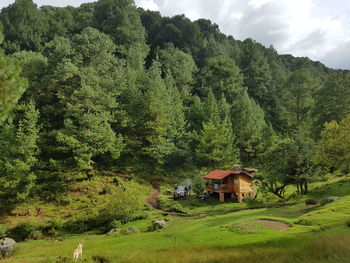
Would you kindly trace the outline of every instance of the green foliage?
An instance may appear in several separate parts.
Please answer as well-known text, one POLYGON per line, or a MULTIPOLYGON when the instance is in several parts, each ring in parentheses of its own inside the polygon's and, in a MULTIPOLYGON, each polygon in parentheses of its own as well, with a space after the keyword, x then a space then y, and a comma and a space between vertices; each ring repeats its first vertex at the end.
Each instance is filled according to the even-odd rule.
POLYGON ((113 220, 119 220, 122 222, 127 222, 131 220, 134 216, 142 210, 144 206, 143 194, 139 191, 143 190, 135 183, 125 186, 121 185, 113 195, 110 201, 105 208, 103 213, 105 214, 108 219, 113 220))
POLYGON ((0 228, 0 239, 3 238, 5 238, 7 235, 7 228, 3 225, 1 223, 0 228))
MULTIPOLYGON (((1 70, 0 71, 0 125, 4 121, 10 112, 16 105, 19 99, 27 87, 29 82, 25 79, 20 76, 21 70, 20 66, 16 62, 13 58, 6 56, 0 48, 0 66, 1 70)), ((2 35, 0 27, 0 39, 2 35)))
POLYGON ((314 103, 312 95, 314 94, 316 84, 310 73, 304 69, 292 73, 291 77, 287 80, 287 84, 285 100, 286 109, 287 109, 291 117, 291 125, 292 130, 298 129, 308 121, 310 116, 311 111, 314 103))
POLYGON ((314 122, 315 134, 317 138, 323 128, 323 126, 326 122, 337 121, 341 121, 346 115, 350 114, 350 88, 349 90, 350 82, 350 74, 347 72, 335 72, 330 74, 325 83, 316 93, 315 100, 316 98, 315 107, 313 110, 315 117, 314 122))
POLYGON ((297 189, 299 194, 306 194, 308 191, 308 183, 312 177, 315 171, 312 162, 312 157, 313 153, 312 148, 313 145, 311 141, 303 136, 303 134, 299 132, 295 137, 295 139, 288 138, 288 139, 277 140, 262 156, 262 166, 264 167, 263 174, 260 178, 262 183, 263 190, 266 190, 274 194, 280 198, 284 198, 285 187, 290 184, 297 184, 297 189))
POLYGON ((192 188, 195 194, 200 195, 204 193, 205 187, 205 181, 202 174, 197 173, 192 179, 192 188))
POLYGON ((0 136, 2 137, 0 146, 2 154, 0 158, 1 167, 0 170, 0 196, 2 200, 2 205, 6 207, 25 200, 29 195, 34 185, 36 177, 33 170, 37 162, 37 156, 39 152, 37 143, 39 136, 39 130, 38 125, 39 113, 31 101, 27 104, 22 106, 19 110, 22 116, 19 119, 17 124, 5 125, 1 130, 0 136))
POLYGON ((26 222, 28 223, 22 223, 13 228, 8 231, 9 237, 13 238, 15 241, 19 242, 23 241, 27 239, 36 239, 36 237, 37 237, 41 238, 41 234, 39 228, 38 230, 38 225, 35 224, 30 222, 26 222))
POLYGON ((45 40, 48 29, 47 20, 43 13, 38 10, 36 4, 34 4, 32 0, 17 0, 16 2, 1 10, 0 21, 4 26, 5 40, 4 44, 6 52, 14 52, 22 50, 29 50, 38 51, 42 46, 45 40))
POLYGON ((235 144, 235 139, 230 119, 228 106, 224 98, 221 100, 219 106, 212 94, 209 94, 206 107, 208 111, 207 115, 208 119, 203 125, 202 131, 198 134, 198 144, 196 150, 198 156, 201 160, 203 166, 214 169, 230 169, 239 159, 238 150, 235 144), (219 110, 222 110, 222 118, 220 115, 219 110))
POLYGON ((93 255, 92 258, 93 262, 100 263, 108 263, 113 262, 105 256, 95 255, 93 255))
POLYGON ((145 30, 141 23, 139 15, 134 4, 132 0, 122 0, 118 1, 110 0, 101 0, 96 3, 94 10, 93 17, 93 25, 98 29, 105 33, 110 35, 114 41, 117 46, 118 53, 122 55, 126 55, 131 46, 140 43, 144 43, 145 39, 145 30))
POLYGON ((336 170, 340 170, 346 172, 350 172, 350 155, 349 151, 350 143, 350 135, 349 131, 350 127, 350 115, 348 115, 340 122, 333 121, 325 124, 324 129, 321 133, 321 137, 318 143, 318 150, 315 157, 317 162, 322 165, 325 169, 333 171, 336 170))
MULTIPOLYGON (((261 187, 282 197, 286 185, 295 184, 300 194, 306 194, 309 184, 317 175, 319 169, 349 171, 349 165, 346 121, 341 122, 349 112, 349 72, 340 70, 335 71, 307 58, 295 58, 290 55, 279 55, 272 45, 268 48, 250 39, 240 41, 221 33, 218 26, 209 20, 201 19, 193 22, 184 16, 162 17, 160 13, 137 8, 132 0, 102 0, 77 7, 61 7, 43 6, 38 9, 32 0, 18 0, 0 11, 0 20, 4 34, 0 38, 4 52, 0 52, 0 187, 1 208, 8 209, 35 196, 46 201, 56 201, 61 204, 73 204, 73 196, 64 196, 66 188, 72 187, 78 191, 91 191, 91 205, 107 199, 115 190, 115 186, 74 181, 85 180, 84 175, 97 175, 102 171, 152 178, 159 176, 176 181, 183 174, 190 174, 205 169, 231 169, 233 164, 240 162, 257 168, 263 172, 261 187), (311 161, 314 143, 311 138, 318 140, 318 152, 314 158, 318 167, 311 161), (325 122, 327 127, 319 137, 325 122)), ((92 215, 82 214, 67 220, 67 229, 83 231, 103 223, 95 210, 92 215)), ((139 218, 138 213, 124 212, 120 216, 125 220, 139 218)))

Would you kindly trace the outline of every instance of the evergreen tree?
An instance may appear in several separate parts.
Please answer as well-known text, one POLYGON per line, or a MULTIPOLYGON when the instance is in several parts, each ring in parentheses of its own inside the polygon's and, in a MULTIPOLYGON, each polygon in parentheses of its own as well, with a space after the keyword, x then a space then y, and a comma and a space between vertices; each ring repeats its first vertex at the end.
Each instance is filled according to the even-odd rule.
POLYGON ((315 81, 309 73, 305 70, 301 70, 293 73, 288 80, 287 85, 285 101, 286 108, 291 116, 291 130, 298 130, 309 121, 309 116, 313 106, 313 101, 312 94, 314 93, 316 85, 315 81))
MULTIPOLYGON (((20 76, 21 70, 20 66, 16 62, 14 59, 5 55, 1 49, 0 51, 0 124, 3 122, 9 113, 16 104, 28 85, 26 80, 20 76)), ((0 45, 2 41, 1 26, 0 27, 0 45)))
POLYGON ((346 72, 338 72, 330 74, 325 84, 316 92, 315 101, 315 106, 313 111, 314 117, 315 115, 314 121, 315 135, 318 137, 323 127, 326 122, 336 121, 340 121, 348 114, 350 114, 350 73, 346 72))
POLYGON ((141 23, 140 17, 134 4, 133 0, 99 0, 96 4, 94 9, 93 22, 94 27, 111 36, 117 46, 117 51, 121 56, 125 56, 132 45, 143 44, 145 43, 145 30, 141 23))
POLYGON ((119 158, 123 145, 121 136, 117 136, 111 126, 116 116, 118 105, 116 101, 116 97, 118 90, 115 86, 114 74, 116 70, 117 62, 111 53, 116 49, 109 37, 92 28, 87 28, 73 39, 79 59, 76 66, 72 66, 68 63, 64 69, 68 71, 64 75, 73 74, 75 80, 59 92, 60 103, 64 108, 64 128, 57 133, 57 141, 63 146, 62 150, 72 152, 72 156, 76 162, 79 169, 89 171, 93 169, 94 158, 105 154, 114 159, 119 158))
POLYGON ((11 208, 11 206, 19 202, 23 202, 29 195, 35 183, 36 176, 33 171, 33 169, 37 162, 38 149, 37 142, 39 138, 39 130, 38 126, 39 112, 35 109, 35 105, 30 101, 28 104, 24 105, 19 108, 18 116, 20 116, 18 123, 7 124, 2 127, 0 133, 1 140, 0 147, 1 151, 0 162, 0 191, 1 205, 6 208, 11 208))
POLYGON ((203 125, 202 131, 198 134, 198 144, 196 150, 203 166, 213 169, 230 169, 233 165, 239 161, 239 153, 235 143, 235 137, 232 128, 230 117, 228 111, 229 107, 223 98, 219 104, 211 93, 206 101, 206 105, 208 112, 206 115, 208 119, 203 125), (220 111, 222 111, 223 119, 220 115, 220 111), (220 110, 218 107, 220 104, 220 110))
POLYGON ((4 47, 7 53, 11 53, 22 50, 28 50, 37 51, 41 49, 46 39, 48 29, 48 25, 46 17, 41 11, 37 9, 37 5, 31 0, 16 0, 16 2, 1 10, 0 21, 3 24, 5 37, 4 47))

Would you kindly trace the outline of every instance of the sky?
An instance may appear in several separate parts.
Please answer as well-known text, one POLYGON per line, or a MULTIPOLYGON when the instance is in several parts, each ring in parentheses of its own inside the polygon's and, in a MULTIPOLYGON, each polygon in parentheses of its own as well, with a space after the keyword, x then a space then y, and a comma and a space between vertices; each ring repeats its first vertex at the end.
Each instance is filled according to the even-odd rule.
MULTIPOLYGON (((199 18, 206 18, 219 25, 220 31, 237 39, 243 40, 249 37, 267 46, 273 45, 280 54, 291 54, 295 56, 306 56, 314 60, 320 61, 330 67, 335 68, 350 69, 350 0, 174 0, 134 0, 136 5, 143 8, 158 11, 165 16, 173 16, 179 14, 184 14, 193 21, 199 18)), ((93 2, 93 0, 33 0, 38 6, 45 5, 64 6, 68 5, 77 6, 85 2, 93 2)), ((14 0, 0 0, 0 9, 14 2, 14 0)))

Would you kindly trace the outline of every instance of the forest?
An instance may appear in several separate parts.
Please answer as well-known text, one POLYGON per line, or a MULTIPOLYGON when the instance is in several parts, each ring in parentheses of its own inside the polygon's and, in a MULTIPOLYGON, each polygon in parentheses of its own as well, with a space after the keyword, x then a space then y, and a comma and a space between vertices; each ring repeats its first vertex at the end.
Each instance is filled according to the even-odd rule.
POLYGON ((220 32, 219 26, 206 19, 192 21, 183 15, 164 17, 158 12, 137 8, 132 0, 101 0, 76 7, 37 6, 32 0, 18 0, 1 10, 0 95, 0 211, 10 211, 17 205, 32 199, 49 200, 54 199, 60 183, 74 179, 74 172, 84 173, 87 180, 102 172, 112 171, 151 180, 160 176, 164 178, 194 176, 213 169, 231 169, 235 163, 258 168, 261 188, 283 199, 286 186, 295 185, 300 196, 307 193, 309 183, 330 172, 350 173, 350 73, 346 70, 336 70, 304 57, 278 54, 273 46, 266 47, 251 39, 237 40, 220 32))

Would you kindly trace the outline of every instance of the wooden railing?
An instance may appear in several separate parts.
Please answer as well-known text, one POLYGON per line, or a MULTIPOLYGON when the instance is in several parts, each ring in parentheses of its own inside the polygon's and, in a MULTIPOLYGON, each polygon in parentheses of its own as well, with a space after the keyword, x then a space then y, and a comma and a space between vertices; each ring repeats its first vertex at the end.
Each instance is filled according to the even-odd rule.
POLYGON ((228 187, 230 186, 226 184, 219 184, 211 183, 207 185, 207 189, 213 191, 232 191, 233 189, 232 187, 228 187))

